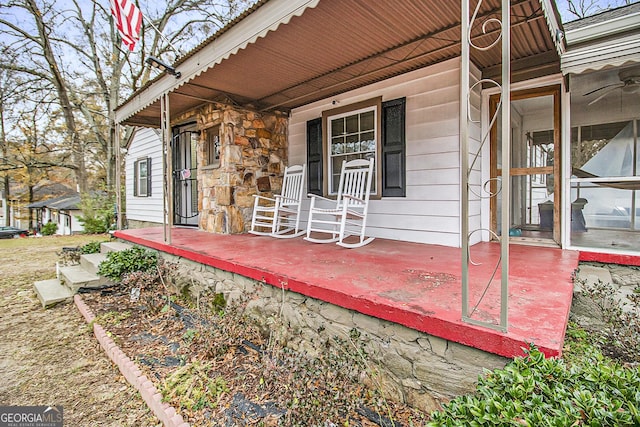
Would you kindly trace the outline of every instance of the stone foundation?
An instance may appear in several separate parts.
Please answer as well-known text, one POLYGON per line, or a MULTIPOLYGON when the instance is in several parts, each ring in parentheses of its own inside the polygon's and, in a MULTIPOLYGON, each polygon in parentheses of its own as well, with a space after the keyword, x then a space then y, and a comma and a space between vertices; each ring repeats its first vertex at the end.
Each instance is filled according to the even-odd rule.
POLYGON ((478 377, 486 369, 503 368, 509 359, 446 340, 296 293, 288 291, 236 274, 163 253, 162 257, 169 261, 178 263, 179 276, 188 279, 183 283, 196 298, 206 292, 222 293, 228 304, 242 304, 248 314, 254 318, 267 329, 283 344, 296 350, 312 354, 321 352, 329 339, 336 337, 347 339, 355 334, 362 341, 371 367, 378 373, 376 377, 386 397, 405 403, 428 412, 437 409, 441 403, 455 396, 473 391, 478 377))
POLYGON ((127 227, 130 229, 137 229, 141 228, 156 227, 161 226, 164 224, 155 222, 148 221, 134 220, 128 219, 127 222, 127 227))

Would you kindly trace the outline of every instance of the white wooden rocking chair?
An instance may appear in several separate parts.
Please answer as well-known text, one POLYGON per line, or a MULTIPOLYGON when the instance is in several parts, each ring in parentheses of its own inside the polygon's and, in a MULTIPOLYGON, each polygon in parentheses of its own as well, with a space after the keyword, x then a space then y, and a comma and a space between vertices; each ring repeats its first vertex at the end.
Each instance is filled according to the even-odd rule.
POLYGON ((300 236, 304 234, 304 229, 300 229, 300 214, 306 168, 306 165, 296 165, 285 168, 282 186, 282 191, 280 195, 276 195, 272 198, 256 195, 255 200, 250 233, 258 235, 266 235, 279 238, 291 238, 300 236))
POLYGON ((309 194, 311 201, 307 230, 305 240, 317 243, 324 243, 337 242, 337 245, 347 248, 355 248, 363 246, 373 241, 373 237, 365 239, 365 231, 374 164, 374 159, 367 160, 361 159, 349 161, 343 161, 337 197, 335 200, 309 194), (319 238, 311 237, 311 232, 329 234, 328 238, 319 238), (359 236, 358 242, 353 243, 344 242, 350 236, 359 236), (320 202, 330 207, 322 208, 316 205, 320 202))

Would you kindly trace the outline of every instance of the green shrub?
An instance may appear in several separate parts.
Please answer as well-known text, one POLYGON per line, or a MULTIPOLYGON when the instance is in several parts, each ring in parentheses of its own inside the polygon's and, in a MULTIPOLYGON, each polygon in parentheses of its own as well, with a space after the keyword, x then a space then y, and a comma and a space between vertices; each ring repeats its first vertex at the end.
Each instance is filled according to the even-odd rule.
POLYGON ((80 206, 82 213, 78 218, 79 222, 83 225, 84 233, 91 234, 105 233, 111 229, 114 222, 114 197, 105 193, 97 192, 96 193, 86 194, 82 194, 80 206))
POLYGON ((58 228, 58 224, 51 222, 47 222, 49 223, 44 224, 41 229, 41 234, 44 236, 49 236, 55 234, 58 228))
POLYGON ((589 347, 587 353, 570 364, 561 359, 547 358, 533 346, 526 356, 517 358, 503 369, 490 372, 480 379, 475 394, 457 397, 444 406, 442 411, 434 412, 429 426, 457 426, 461 425, 478 426, 502 425, 525 426, 635 426, 640 425, 640 376, 638 368, 630 369, 608 359, 593 347, 589 347))
POLYGON ((98 274, 118 282, 120 282, 125 274, 135 272, 149 272, 157 268, 157 253, 140 247, 134 247, 130 249, 116 252, 108 252, 107 259, 99 264, 98 274))
POLYGON ((99 253, 100 251, 100 244, 107 241, 94 241, 86 244, 81 247, 80 250, 83 254, 90 254, 99 253))

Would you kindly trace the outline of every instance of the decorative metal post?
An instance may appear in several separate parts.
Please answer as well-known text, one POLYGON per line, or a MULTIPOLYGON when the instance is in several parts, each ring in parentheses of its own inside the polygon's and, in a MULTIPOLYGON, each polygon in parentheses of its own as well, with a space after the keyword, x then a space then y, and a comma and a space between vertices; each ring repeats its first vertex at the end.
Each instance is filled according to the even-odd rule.
POLYGON ((165 92, 160 99, 161 105, 161 127, 163 151, 163 236, 166 243, 171 244, 171 232, 173 221, 173 189, 172 170, 171 133, 169 99, 169 94, 165 92))
POLYGON ((482 32, 486 33, 487 25, 491 23, 499 25, 500 29, 498 37, 486 46, 475 45, 472 36, 475 21, 483 1, 479 0, 469 20, 469 0, 461 0, 461 53, 460 130, 461 170, 461 232, 462 262, 462 321, 505 332, 508 328, 508 299, 510 196, 510 33, 510 0, 502 0, 502 8, 501 19, 491 18, 482 23, 482 32), (474 264, 470 254, 470 240, 474 233, 483 231, 487 232, 501 243, 500 257, 481 293, 475 293, 473 305, 470 302, 470 287, 474 264), (481 89, 485 83, 501 89, 500 101, 483 134, 476 153, 470 153, 469 134, 469 126, 480 121, 471 116, 470 94, 477 88, 481 89), (502 174, 500 178, 491 178, 480 186, 470 182, 470 176, 474 166, 480 158, 483 148, 490 137, 491 129, 495 124, 499 113, 501 114, 502 174), (502 75, 500 83, 490 79, 481 79, 470 86, 470 50, 487 51, 497 46, 500 40, 502 53, 502 75), (499 236, 491 230, 479 228, 471 230, 469 223, 469 207, 471 196, 476 200, 501 196, 501 231, 499 236), (495 322, 473 318, 493 282, 499 268, 501 269, 500 318, 495 322), (495 180, 496 190, 491 187, 495 180))
POLYGON ((113 143, 114 147, 113 148, 115 156, 115 170, 114 187, 116 199, 116 229, 121 231, 123 227, 122 212, 122 206, 121 185, 122 187, 121 154, 120 150, 121 144, 121 125, 117 122, 115 125, 115 131, 113 143))

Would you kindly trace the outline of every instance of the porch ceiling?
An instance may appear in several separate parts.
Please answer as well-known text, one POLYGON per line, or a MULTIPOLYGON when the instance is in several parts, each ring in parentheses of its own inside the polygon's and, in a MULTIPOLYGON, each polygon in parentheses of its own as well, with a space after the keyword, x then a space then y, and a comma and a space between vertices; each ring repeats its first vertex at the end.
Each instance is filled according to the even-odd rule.
MULTIPOLYGON (((117 110, 117 120, 125 124, 159 126, 160 120, 159 86, 169 91, 172 117, 209 101, 234 103, 260 110, 279 110, 284 111, 455 57, 460 56, 460 2, 445 2, 430 0, 406 0, 390 2, 359 0, 319 0, 277 27, 226 57, 222 58, 207 68, 203 56, 208 46, 198 47, 175 65, 177 70, 188 70, 180 81, 165 75, 140 90, 117 110)), ((537 73, 546 74, 559 70, 558 59, 540 0, 513 0, 512 5, 512 59, 517 80, 517 71, 531 69, 535 62, 537 73)), ((500 48, 485 52, 473 51, 472 60, 481 69, 490 73, 501 61, 500 48)), ((475 44, 486 45, 496 37, 497 25, 488 25, 488 34, 482 34, 481 27, 483 20, 478 20, 473 33, 475 44)), ((488 0, 483 3, 479 14, 484 18, 500 16, 500 0, 488 0)), ((237 25, 205 44, 220 43, 223 37, 230 37, 237 25)), ((263 8, 281 0, 270 0, 263 8)))

